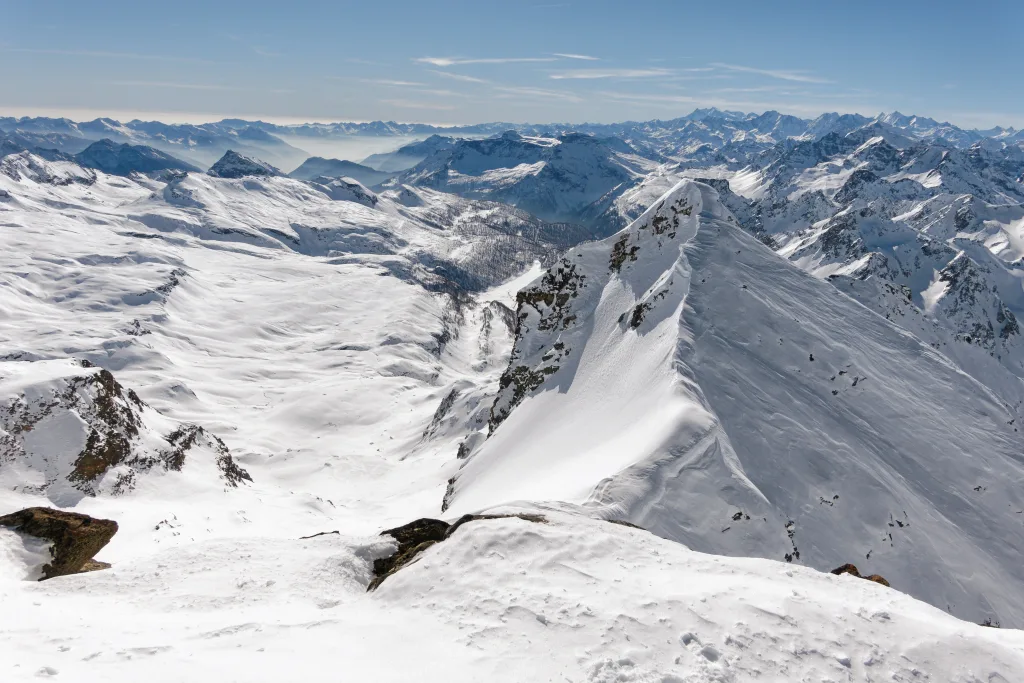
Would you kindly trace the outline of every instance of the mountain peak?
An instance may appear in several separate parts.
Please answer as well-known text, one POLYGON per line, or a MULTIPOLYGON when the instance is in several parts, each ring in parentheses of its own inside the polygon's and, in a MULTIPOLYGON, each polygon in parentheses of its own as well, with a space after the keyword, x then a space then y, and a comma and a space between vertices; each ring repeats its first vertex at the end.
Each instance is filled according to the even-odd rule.
POLYGON ((167 170, 176 170, 198 172, 198 168, 161 151, 148 146, 114 142, 107 137, 93 143, 79 154, 75 155, 75 160, 84 167, 97 169, 108 174, 126 176, 134 172, 144 173, 167 170))
POLYGON ((273 166, 254 157, 245 156, 229 149, 208 171, 209 175, 222 178, 239 178, 249 176, 261 176, 266 177, 283 175, 280 171, 273 166))

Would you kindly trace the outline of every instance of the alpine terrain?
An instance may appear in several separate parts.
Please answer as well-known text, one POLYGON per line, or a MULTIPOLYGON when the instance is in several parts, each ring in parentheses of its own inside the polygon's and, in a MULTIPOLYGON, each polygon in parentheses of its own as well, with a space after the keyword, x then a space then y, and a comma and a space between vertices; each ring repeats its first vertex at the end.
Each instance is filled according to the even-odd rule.
POLYGON ((578 681, 582 682, 907 681, 1024 681, 1024 279, 1024 133, 1008 128, 970 130, 921 116, 826 113, 815 118, 703 108, 680 118, 611 124, 484 124, 461 126, 385 122, 278 124, 232 118, 205 124, 0 117, 0 680, 96 681, 578 681))

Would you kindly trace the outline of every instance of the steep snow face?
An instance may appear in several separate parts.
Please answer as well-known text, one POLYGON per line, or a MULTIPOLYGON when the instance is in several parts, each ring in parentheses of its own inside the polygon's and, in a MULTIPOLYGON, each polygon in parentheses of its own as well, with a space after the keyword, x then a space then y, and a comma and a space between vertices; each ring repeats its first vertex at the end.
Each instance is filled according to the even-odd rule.
POLYGON ((490 437, 474 451, 448 488, 448 511, 454 514, 513 500, 566 500, 622 517, 698 550, 783 559, 825 569, 847 562, 863 563, 909 593, 972 620, 994 615, 1007 623, 1021 623, 1020 511, 1024 508, 1018 415, 928 346, 778 256, 738 226, 711 187, 685 180, 624 231, 606 240, 577 247, 518 296, 516 343, 491 414, 490 437))
POLYGON ((242 155, 229 149, 208 171, 210 176, 224 178, 242 178, 248 176, 260 176, 265 177, 282 175, 280 171, 271 165, 256 158, 242 155))
POLYGON ((805 270, 828 280, 850 296, 893 321, 947 356, 966 372, 993 390, 1005 403, 1016 406, 1024 402, 1024 344, 1017 320, 1024 313, 1023 278, 1017 246, 1024 187, 1016 178, 1024 166, 1019 148, 988 140, 958 150, 944 142, 898 147, 890 135, 871 135, 889 124, 877 122, 842 136, 830 134, 820 139, 778 146, 762 156, 755 165, 729 177, 732 193, 722 189, 726 202, 744 227, 805 270))

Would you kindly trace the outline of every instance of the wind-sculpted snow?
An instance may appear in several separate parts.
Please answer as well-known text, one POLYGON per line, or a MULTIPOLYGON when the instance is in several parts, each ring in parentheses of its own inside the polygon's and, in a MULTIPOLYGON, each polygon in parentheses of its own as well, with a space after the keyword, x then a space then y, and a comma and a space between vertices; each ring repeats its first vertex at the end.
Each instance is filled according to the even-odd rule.
POLYGON ((853 560, 886 577, 896 587, 966 618, 1024 622, 1020 604, 1023 497, 1017 484, 1024 475, 1017 413, 931 348, 775 254, 737 225, 710 186, 684 181, 620 234, 573 250, 518 296, 517 333, 511 361, 492 409, 489 438, 473 452, 448 489, 448 509, 451 514, 514 500, 561 500, 584 504, 707 552, 770 557, 827 569, 853 560))

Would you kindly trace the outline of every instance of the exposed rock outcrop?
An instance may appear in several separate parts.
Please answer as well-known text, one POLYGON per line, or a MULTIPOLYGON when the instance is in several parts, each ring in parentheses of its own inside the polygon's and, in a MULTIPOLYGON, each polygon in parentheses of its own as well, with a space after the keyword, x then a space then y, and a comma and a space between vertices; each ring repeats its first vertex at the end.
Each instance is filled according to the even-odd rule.
POLYGON ((166 471, 182 471, 188 459, 212 460, 225 484, 234 487, 243 481, 252 481, 248 473, 234 462, 225 443, 202 427, 168 419, 143 402, 135 392, 122 386, 109 371, 70 360, 0 362, 0 483, 36 493, 47 493, 61 504, 72 504, 83 495, 94 496, 100 493, 121 494, 134 489, 139 475, 157 467, 166 471))
POLYGON ((837 575, 848 574, 860 578, 878 583, 887 587, 891 586, 885 578, 877 574, 874 574, 866 576, 862 576, 855 565, 847 563, 831 571, 831 573, 837 575))
POLYGON ((0 517, 0 525, 21 533, 52 542, 50 552, 53 560, 42 568, 42 580, 56 577, 108 568, 110 564, 93 560, 94 556, 108 543, 118 530, 118 524, 111 520, 93 518, 87 515, 41 507, 33 507, 0 517))

